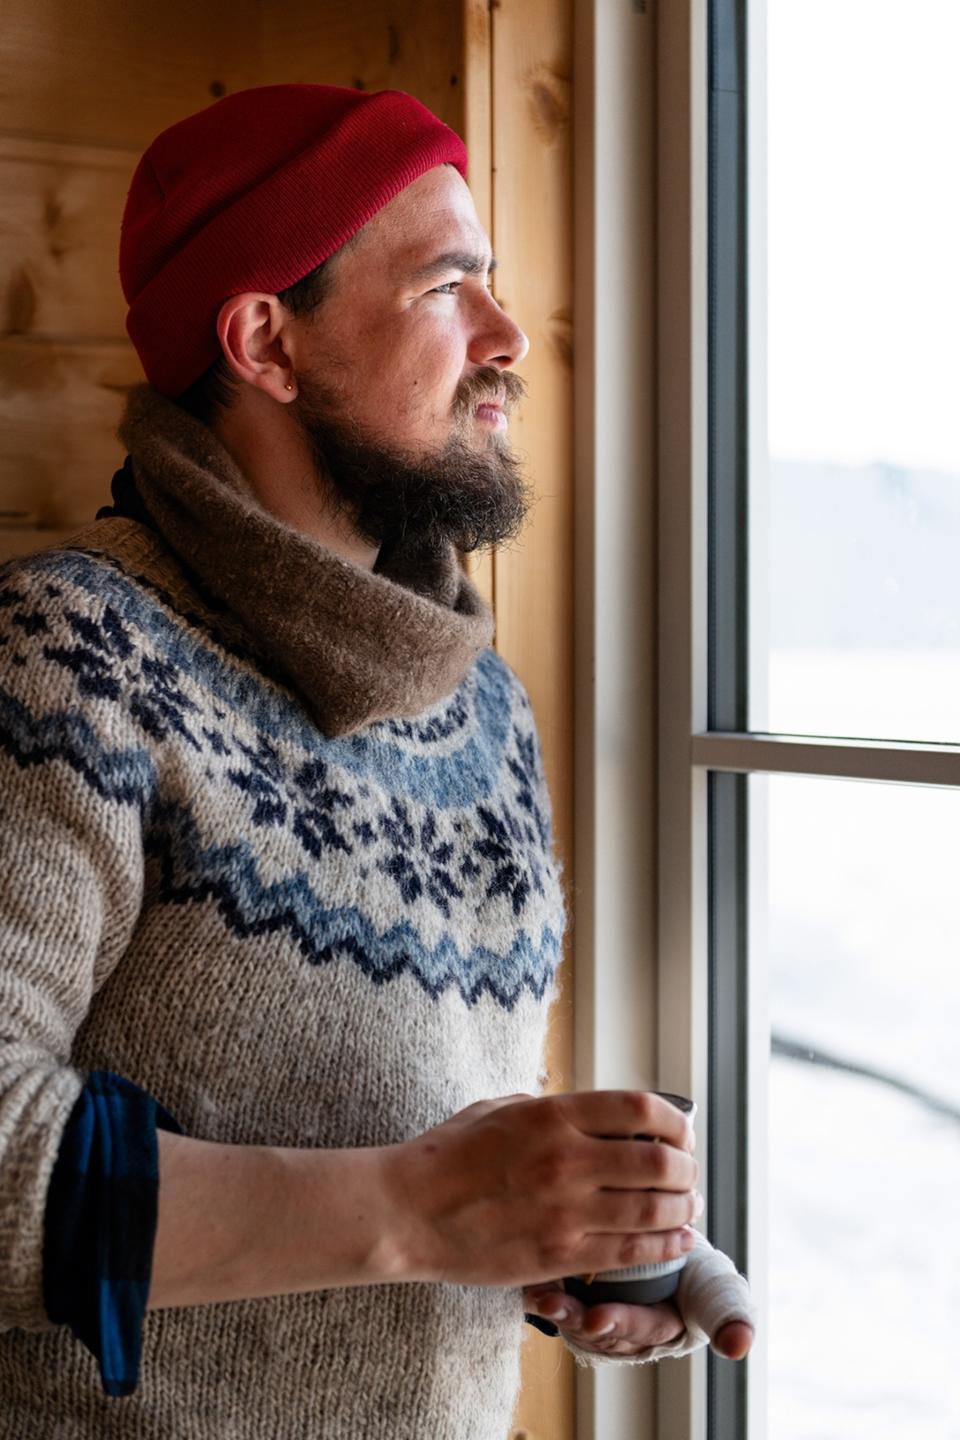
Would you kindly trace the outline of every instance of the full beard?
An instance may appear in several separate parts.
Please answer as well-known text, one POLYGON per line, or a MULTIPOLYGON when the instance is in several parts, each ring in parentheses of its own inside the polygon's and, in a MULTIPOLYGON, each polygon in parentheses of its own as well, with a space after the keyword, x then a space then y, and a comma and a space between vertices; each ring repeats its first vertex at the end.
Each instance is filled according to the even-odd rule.
POLYGON ((484 432, 481 444, 465 438, 478 402, 498 393, 506 395, 505 410, 523 395, 523 382, 515 375, 487 367, 463 381, 455 401, 451 439, 442 447, 419 455, 392 448, 370 436, 340 412, 334 393, 312 377, 299 376, 295 414, 312 454, 324 502, 348 513, 355 531, 370 543, 386 547, 420 541, 434 546, 448 541, 465 553, 492 548, 516 538, 523 526, 533 498, 519 464, 500 432, 484 432))

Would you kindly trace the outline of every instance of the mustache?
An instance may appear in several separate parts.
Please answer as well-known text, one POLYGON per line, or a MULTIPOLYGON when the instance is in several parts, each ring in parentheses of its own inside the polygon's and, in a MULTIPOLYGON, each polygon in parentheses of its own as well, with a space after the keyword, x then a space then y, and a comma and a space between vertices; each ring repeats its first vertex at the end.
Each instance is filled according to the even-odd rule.
POLYGON ((526 396, 527 388, 521 377, 509 370, 503 371, 491 366, 485 366, 463 380, 458 388, 454 404, 454 412, 457 418, 471 414, 478 404, 485 402, 501 403, 506 414, 526 396))

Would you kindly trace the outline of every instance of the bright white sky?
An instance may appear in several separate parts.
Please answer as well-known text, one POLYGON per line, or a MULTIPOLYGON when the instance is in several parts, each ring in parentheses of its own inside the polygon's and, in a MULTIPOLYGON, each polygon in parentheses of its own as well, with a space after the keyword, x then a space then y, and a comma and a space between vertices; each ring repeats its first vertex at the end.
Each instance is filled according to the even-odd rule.
POLYGON ((772 457, 858 464, 879 461, 960 473, 960 0, 768 0, 768 96, 769 438, 772 457))

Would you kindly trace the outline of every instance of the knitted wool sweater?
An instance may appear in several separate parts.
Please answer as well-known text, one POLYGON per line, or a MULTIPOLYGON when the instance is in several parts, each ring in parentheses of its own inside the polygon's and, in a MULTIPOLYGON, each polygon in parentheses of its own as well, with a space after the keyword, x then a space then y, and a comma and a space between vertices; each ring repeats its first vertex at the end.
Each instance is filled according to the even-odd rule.
MULTIPOLYGON (((366 1287, 147 1313, 139 1388, 122 1401, 103 1396, 93 1359, 64 1328, 51 1329, 43 1308, 41 1266, 44 1201, 62 1130, 88 1071, 109 1068, 151 1092, 192 1136, 214 1141, 314 1147, 376 1146, 406 1140, 478 1099, 539 1089, 541 1054, 564 918, 550 838, 548 804, 530 706, 519 682, 493 651, 481 647, 449 694, 407 716, 322 732, 310 699, 270 672, 263 645, 194 581, 158 534, 129 519, 103 519, 67 547, 6 567, 0 587, 3 980, 0 1092, 0 1326, 0 1435, 270 1440, 288 1437, 505 1440, 517 1388, 523 1309, 520 1289, 417 1284, 366 1287)), ((418 607, 442 607, 383 577, 357 575, 366 600, 380 587, 379 625, 409 626, 418 607)))
MULTIPOLYGON (((385 574, 363 572, 259 512, 231 460, 203 428, 148 391, 133 400, 125 432, 146 504, 142 517, 101 519, 70 544, 0 569, 0 1436, 5 1440, 287 1440, 505 1440, 517 1391, 523 1311, 521 1289, 420 1284, 362 1287, 147 1313, 138 1389, 123 1400, 104 1396, 93 1357, 43 1309, 44 1206, 61 1139, 88 1072, 114 1071, 155 1097, 191 1136, 212 1141, 302 1147, 371 1147, 410 1139, 478 1099, 542 1088, 542 1050, 565 920, 547 796, 530 704, 517 678, 488 646, 491 618, 450 555, 397 550, 385 574)), ((723 1288, 733 1267, 701 1242, 706 1264, 687 1267, 700 1292, 683 1337, 640 1358, 685 1354, 706 1340, 695 1319, 735 1314, 723 1288)))

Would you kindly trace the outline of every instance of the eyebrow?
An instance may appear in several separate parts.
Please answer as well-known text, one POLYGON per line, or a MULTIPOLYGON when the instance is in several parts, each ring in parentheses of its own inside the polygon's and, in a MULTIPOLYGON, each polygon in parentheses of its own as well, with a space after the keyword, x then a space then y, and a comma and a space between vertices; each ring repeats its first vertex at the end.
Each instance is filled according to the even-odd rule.
POLYGON ((479 274, 485 271, 492 274, 497 267, 496 257, 487 258, 465 252, 451 251, 437 256, 408 275, 408 280, 413 283, 420 282, 451 269, 457 269, 468 275, 479 274))

